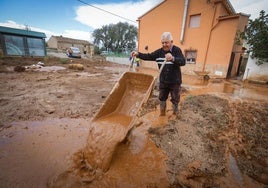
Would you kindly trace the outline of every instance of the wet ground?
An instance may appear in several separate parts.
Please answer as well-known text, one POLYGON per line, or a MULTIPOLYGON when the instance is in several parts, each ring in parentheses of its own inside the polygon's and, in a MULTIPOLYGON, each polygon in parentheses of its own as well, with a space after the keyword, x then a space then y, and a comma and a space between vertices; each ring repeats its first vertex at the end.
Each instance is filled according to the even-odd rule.
POLYGON ((167 116, 159 117, 157 96, 159 91, 155 87, 147 103, 143 105, 135 117, 134 129, 127 135, 127 139, 114 145, 108 140, 103 139, 92 149, 87 148, 89 143, 96 138, 99 133, 108 134, 113 138, 118 138, 121 133, 116 126, 103 125, 99 131, 91 121, 124 71, 130 70, 126 66, 96 61, 85 61, 74 60, 84 65, 85 71, 70 70, 66 64, 55 64, 67 69, 46 72, 36 71, 31 71, 19 73, 13 72, 11 68, 2 63, 0 96, 1 112, 0 142, 1 146, 0 159, 0 187, 148 187, 263 187, 267 182, 267 144, 268 90, 267 86, 249 84, 238 81, 228 81, 220 79, 212 79, 206 82, 197 77, 183 75, 182 100, 180 106, 180 116, 173 116, 169 102, 167 116), (86 156, 89 151, 100 155, 93 160, 106 167, 93 166, 86 156), (105 148, 111 146, 113 150, 112 154, 102 153, 101 144, 105 148), (111 158, 108 166, 104 163, 107 156, 111 158))

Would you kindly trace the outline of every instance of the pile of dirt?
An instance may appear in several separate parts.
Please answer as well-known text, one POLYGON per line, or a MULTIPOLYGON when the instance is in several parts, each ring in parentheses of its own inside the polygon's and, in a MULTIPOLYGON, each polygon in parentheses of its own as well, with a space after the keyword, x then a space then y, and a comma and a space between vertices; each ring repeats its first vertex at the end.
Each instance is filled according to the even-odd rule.
POLYGON ((181 104, 179 119, 169 121, 167 125, 160 127, 150 128, 149 132, 152 139, 158 147, 162 148, 168 156, 167 163, 169 169, 168 174, 170 181, 172 187, 221 187, 225 185, 232 186, 230 179, 225 178, 230 175, 239 188, 239 186, 243 187, 243 181, 244 174, 250 177, 260 183, 266 185, 268 182, 267 161, 268 153, 268 133, 267 127, 268 117, 268 104, 263 102, 235 101, 217 96, 211 95, 200 95, 194 96, 188 95, 181 104))

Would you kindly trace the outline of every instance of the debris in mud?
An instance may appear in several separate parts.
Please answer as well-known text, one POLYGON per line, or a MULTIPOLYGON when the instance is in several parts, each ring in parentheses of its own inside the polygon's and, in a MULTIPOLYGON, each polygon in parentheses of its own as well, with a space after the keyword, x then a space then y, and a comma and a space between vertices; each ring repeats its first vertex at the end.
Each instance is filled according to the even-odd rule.
POLYGON ((43 108, 44 112, 49 113, 47 114, 51 114, 55 112, 55 108, 50 104, 51 102, 50 101, 41 99, 41 100, 38 101, 42 108, 43 108))
POLYGON ((41 69, 44 65, 40 64, 34 64, 30 66, 26 66, 25 68, 31 70, 37 69, 41 69))
POLYGON ((19 72, 23 72, 27 69, 23 66, 15 66, 14 69, 14 71, 19 72))
POLYGON ((69 64, 68 68, 69 66, 69 69, 80 70, 84 70, 84 66, 81 64, 69 64))

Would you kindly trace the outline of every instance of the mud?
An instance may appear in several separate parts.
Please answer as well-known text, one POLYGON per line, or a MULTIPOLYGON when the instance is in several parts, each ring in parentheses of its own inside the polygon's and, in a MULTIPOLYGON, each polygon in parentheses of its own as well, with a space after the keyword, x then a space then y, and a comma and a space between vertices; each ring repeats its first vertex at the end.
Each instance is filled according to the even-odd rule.
POLYGON ((167 163, 170 170, 168 174, 173 186, 200 187, 220 187, 224 186, 233 187, 263 187, 260 183, 267 184, 267 165, 265 161, 267 158, 267 136, 263 135, 267 132, 267 103, 257 102, 243 102, 235 100, 227 99, 212 95, 203 95, 189 96, 185 98, 181 105, 180 116, 180 120, 172 120, 163 126, 149 129, 152 138, 158 147, 164 149, 169 157, 167 163))
MULTIPOLYGON (((128 140, 120 139, 126 136, 125 127, 117 124, 129 125, 129 119, 120 123, 125 118, 114 116, 114 118, 100 124, 92 120, 104 103, 113 87, 120 77, 130 67, 105 62, 101 59, 74 60, 70 62, 55 58, 46 59, 45 66, 57 66, 57 70, 48 67, 48 71, 30 70, 23 72, 13 72, 15 64, 30 65, 32 59, 24 59, 23 63, 16 59, 1 59, 0 74, 1 78, 0 101, 1 120, 0 135, 0 183, 1 187, 176 187, 264 187, 267 183, 267 119, 268 111, 267 86, 219 79, 212 79, 206 82, 198 78, 184 75, 183 80, 182 96, 179 116, 173 116, 169 102, 167 116, 159 118, 157 83, 147 103, 143 104, 136 115, 132 130, 127 136, 128 140), (78 63, 84 65, 84 71, 68 69, 68 63, 78 63), (66 69, 58 69, 58 66, 66 69)), ((132 110, 123 106, 122 111, 128 112, 132 110)))

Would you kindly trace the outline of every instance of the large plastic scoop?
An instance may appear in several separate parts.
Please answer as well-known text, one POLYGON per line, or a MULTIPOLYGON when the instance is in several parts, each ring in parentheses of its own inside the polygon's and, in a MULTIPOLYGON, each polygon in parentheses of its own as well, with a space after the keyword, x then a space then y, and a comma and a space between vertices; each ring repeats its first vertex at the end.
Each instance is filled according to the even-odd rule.
MULTIPOLYGON (((112 116, 118 114, 123 114, 132 118, 134 118, 142 104, 148 100, 154 84, 155 78, 151 75, 141 73, 129 72, 125 72, 121 77, 112 90, 102 106, 98 112, 95 116, 92 121, 96 121, 107 116, 112 116)), ((127 126, 131 127, 131 124, 127 126)))
POLYGON ((126 72, 121 77, 112 90, 102 106, 98 112, 95 116, 92 121, 92 125, 87 142, 87 145, 84 151, 85 158, 90 167, 88 167, 93 173, 95 177, 95 170, 104 172, 108 170, 114 153, 118 144, 122 142, 126 137, 133 126, 135 121, 135 118, 142 104, 147 101, 151 93, 154 84, 155 78, 151 75, 144 74, 142 73, 126 72))

